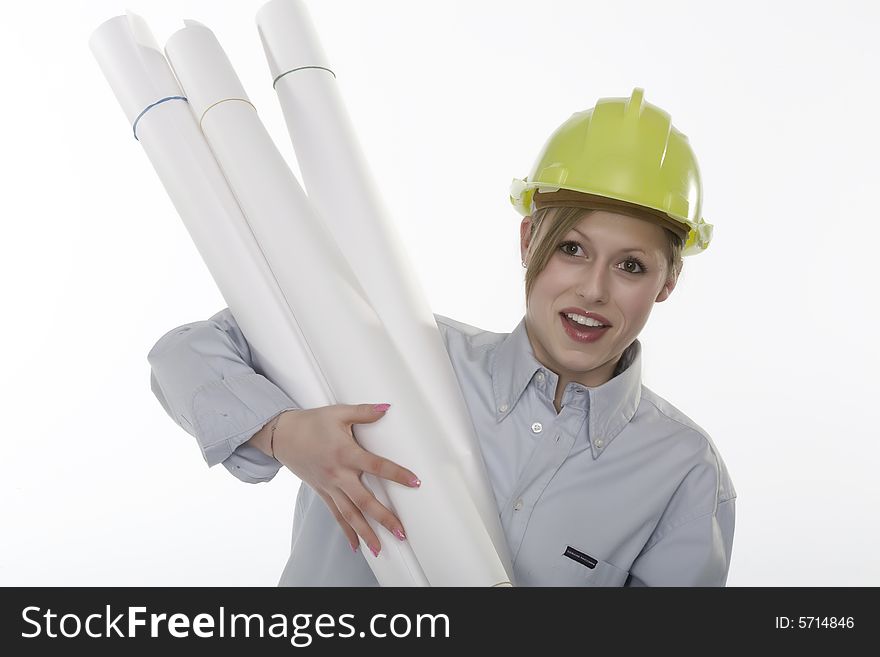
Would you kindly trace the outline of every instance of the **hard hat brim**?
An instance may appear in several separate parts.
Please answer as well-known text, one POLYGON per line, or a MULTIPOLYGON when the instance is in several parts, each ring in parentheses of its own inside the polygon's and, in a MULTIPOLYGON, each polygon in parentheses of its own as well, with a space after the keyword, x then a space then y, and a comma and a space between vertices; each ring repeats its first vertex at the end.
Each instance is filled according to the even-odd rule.
POLYGON ((690 226, 677 222, 662 211, 635 204, 618 199, 565 189, 544 192, 539 189, 534 193, 533 200, 534 210, 549 207, 579 207, 587 209, 612 211, 630 215, 640 219, 651 221, 671 231, 679 237, 684 245, 690 230, 690 226))

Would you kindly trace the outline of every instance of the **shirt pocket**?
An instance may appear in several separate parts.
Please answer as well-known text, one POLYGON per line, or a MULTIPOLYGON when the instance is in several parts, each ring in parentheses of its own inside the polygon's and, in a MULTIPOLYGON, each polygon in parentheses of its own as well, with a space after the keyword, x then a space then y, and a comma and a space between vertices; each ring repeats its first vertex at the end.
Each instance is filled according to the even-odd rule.
POLYGON ((596 558, 593 552, 578 546, 565 544, 554 559, 550 566, 544 586, 565 587, 619 587, 623 586, 630 572, 623 570, 606 561, 596 558))

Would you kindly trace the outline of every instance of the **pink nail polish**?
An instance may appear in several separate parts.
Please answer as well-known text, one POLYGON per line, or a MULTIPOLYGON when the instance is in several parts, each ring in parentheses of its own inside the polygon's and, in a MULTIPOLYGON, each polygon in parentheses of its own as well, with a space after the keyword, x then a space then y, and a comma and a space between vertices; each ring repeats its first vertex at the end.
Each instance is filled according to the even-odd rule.
POLYGON ((393 533, 396 537, 402 541, 406 540, 406 537, 404 533, 399 529, 395 528, 393 532, 393 533))
POLYGON ((410 485, 415 487, 419 487, 421 484, 420 478, 414 477, 410 479, 410 485))
POLYGON ((379 551, 370 546, 370 549, 372 553, 373 553, 375 557, 379 557, 378 556, 379 551))
POLYGON ((354 553, 357 553, 359 551, 357 546, 351 545, 351 547, 354 553))
POLYGON ((379 412, 383 412, 387 411, 388 408, 390 408, 390 404, 386 403, 382 403, 384 404, 377 404, 373 406, 373 410, 379 412))

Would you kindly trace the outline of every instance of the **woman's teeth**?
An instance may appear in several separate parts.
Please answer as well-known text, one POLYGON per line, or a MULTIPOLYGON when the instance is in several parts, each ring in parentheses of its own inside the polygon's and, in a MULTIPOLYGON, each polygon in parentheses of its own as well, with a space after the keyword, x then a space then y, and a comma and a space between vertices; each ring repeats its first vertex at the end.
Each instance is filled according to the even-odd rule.
POLYGON ((592 327, 598 327, 607 326, 593 319, 570 313, 565 313, 566 317, 579 324, 592 327))

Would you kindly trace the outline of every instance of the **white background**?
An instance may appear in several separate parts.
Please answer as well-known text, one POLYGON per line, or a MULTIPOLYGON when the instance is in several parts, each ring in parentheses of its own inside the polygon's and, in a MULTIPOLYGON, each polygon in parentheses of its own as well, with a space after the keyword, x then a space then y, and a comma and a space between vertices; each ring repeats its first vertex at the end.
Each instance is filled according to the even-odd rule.
MULTIPOLYGON (((711 433, 730 470, 739 498, 730 585, 880 585, 877 396, 877 216, 880 23, 876 2, 738 2, 722 9, 703 2, 474 1, 312 0, 309 6, 369 162, 434 311, 492 331, 510 332, 524 312, 517 215, 506 199, 510 180, 527 175, 544 140, 561 122, 605 96, 627 97, 637 85, 691 140, 703 172, 705 219, 716 226, 710 250, 685 261, 683 277, 669 301, 657 305, 643 334, 645 383, 711 433)), ((190 17, 215 31, 277 144, 298 173, 253 20, 262 1, 175 0, 148 2, 43 2, 5 7, 0 36, 4 91, 0 114, 2 154, 2 381, 4 474, 0 486, 0 585, 275 585, 286 562, 297 479, 285 470, 269 484, 245 485, 221 467, 207 468, 193 439, 168 418, 150 391, 147 352, 161 335, 178 325, 206 318, 226 306, 88 48, 88 36, 102 21, 130 9, 147 19, 160 45, 190 17)))

